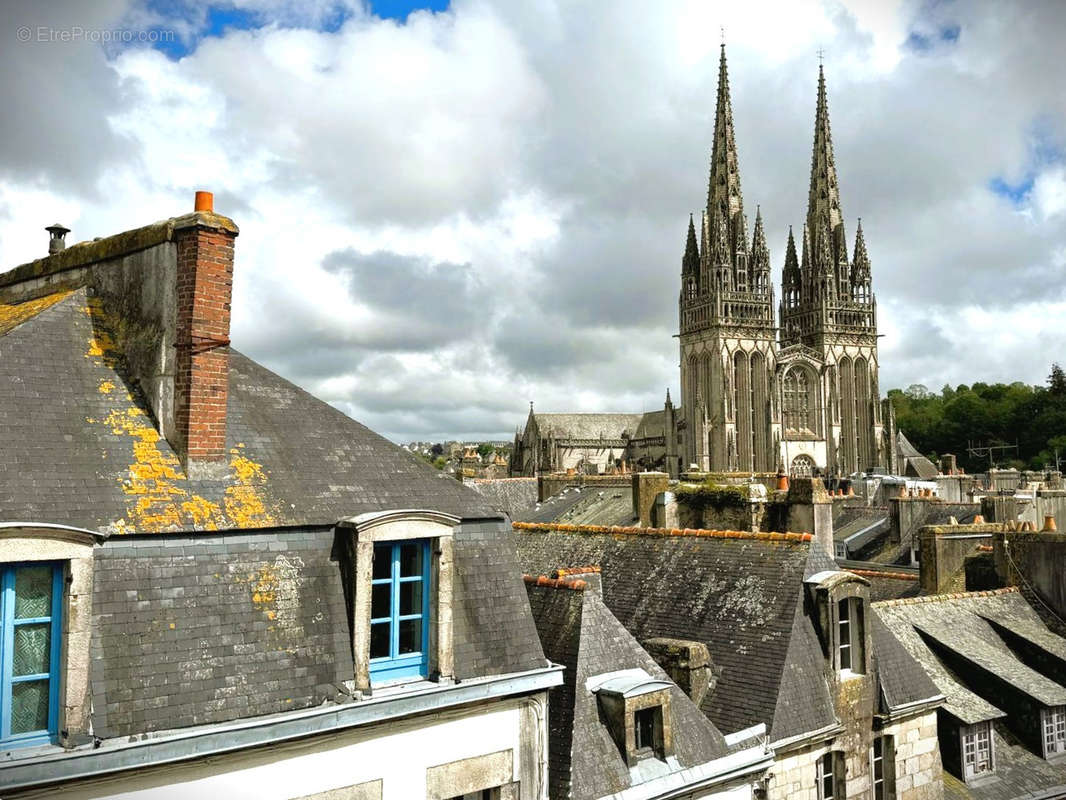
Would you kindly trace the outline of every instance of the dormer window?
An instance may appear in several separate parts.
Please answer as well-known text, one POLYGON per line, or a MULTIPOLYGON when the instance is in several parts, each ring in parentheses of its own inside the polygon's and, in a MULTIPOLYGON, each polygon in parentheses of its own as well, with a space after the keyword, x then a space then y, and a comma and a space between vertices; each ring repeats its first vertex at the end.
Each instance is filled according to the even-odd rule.
POLYGON ((837 604, 838 615, 837 626, 838 667, 841 672, 853 674, 863 674, 865 670, 864 632, 864 618, 862 598, 853 596, 841 599, 837 604))
POLYGON ((635 668, 596 676, 586 681, 586 688, 596 695, 604 722, 629 767, 647 758, 665 760, 673 754, 673 749, 670 720, 670 682, 650 677, 643 669, 635 668))
POLYGON ((992 743, 990 722, 981 722, 962 728, 960 733, 963 756, 964 777, 968 780, 992 773, 994 769, 994 755, 992 743))
POLYGON ((1066 706, 1057 706, 1043 709, 1041 713, 1044 751, 1044 758, 1063 755, 1066 751, 1066 706))
POLYGON ((453 579, 453 537, 459 518, 432 510, 397 510, 364 514, 338 523, 338 528, 349 535, 345 537, 353 569, 348 573, 355 673, 355 689, 362 698, 372 694, 374 687, 392 683, 431 680, 447 684, 454 680, 451 598, 453 579))

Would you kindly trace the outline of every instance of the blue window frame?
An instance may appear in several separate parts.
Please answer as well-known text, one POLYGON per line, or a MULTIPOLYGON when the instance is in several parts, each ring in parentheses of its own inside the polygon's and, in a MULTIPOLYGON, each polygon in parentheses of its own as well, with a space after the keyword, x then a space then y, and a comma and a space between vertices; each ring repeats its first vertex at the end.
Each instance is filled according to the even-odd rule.
POLYGON ((0 742, 7 747, 55 741, 58 726, 60 641, 61 635, 62 566, 53 562, 0 565, 0 699, 0 742))
POLYGON ((371 592, 370 676, 372 681, 381 682, 428 675, 429 598, 430 580, 430 549, 428 540, 375 543, 371 592))

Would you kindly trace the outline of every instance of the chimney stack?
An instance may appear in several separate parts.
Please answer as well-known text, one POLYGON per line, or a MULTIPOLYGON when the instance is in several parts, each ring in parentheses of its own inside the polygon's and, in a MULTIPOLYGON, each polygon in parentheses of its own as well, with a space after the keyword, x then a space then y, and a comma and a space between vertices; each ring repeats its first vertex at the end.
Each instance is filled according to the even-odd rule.
POLYGON ((194 479, 215 477, 226 469, 226 426, 228 391, 228 362, 235 226, 227 219, 214 214, 212 193, 197 191, 193 213, 176 220, 174 240, 177 247, 176 314, 174 406, 177 450, 183 456, 188 476, 194 479))
POLYGON ((49 255, 55 254, 65 249, 65 235, 71 231, 58 222, 44 229, 50 233, 49 247, 48 249, 49 255))

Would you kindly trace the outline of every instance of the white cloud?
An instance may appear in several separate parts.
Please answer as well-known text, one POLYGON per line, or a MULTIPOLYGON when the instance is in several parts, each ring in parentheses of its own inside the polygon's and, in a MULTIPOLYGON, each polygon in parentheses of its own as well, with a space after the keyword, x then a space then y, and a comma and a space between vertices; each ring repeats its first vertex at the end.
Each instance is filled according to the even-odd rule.
POLYGON ((1060 164, 1044 170, 1035 178, 1031 196, 1033 205, 1041 220, 1050 220, 1066 211, 1066 169, 1060 164))

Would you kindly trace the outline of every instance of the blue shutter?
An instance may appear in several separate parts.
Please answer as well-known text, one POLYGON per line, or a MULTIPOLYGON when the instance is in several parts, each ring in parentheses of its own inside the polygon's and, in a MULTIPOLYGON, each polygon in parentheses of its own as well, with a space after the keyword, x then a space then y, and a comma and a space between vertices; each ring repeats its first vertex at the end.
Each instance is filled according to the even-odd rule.
POLYGON ((59 695, 59 667, 61 647, 62 567, 54 562, 5 565, 0 569, 0 739, 6 746, 42 743, 55 740, 58 727, 59 695))
POLYGON ((371 622, 370 675, 374 684, 409 678, 425 677, 428 673, 430 562, 429 540, 408 540, 375 544, 371 586, 371 622))

